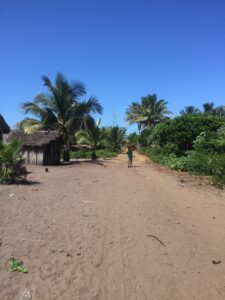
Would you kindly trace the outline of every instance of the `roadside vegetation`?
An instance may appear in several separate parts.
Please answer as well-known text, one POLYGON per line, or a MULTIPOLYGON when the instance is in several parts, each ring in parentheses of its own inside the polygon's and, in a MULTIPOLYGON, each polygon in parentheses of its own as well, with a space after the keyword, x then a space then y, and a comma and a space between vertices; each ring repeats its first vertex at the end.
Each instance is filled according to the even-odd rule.
POLYGON ((0 183, 14 183, 23 182, 26 178, 27 173, 26 169, 24 165, 24 161, 22 157, 22 148, 21 144, 17 141, 13 141, 12 143, 6 144, 0 142, 0 183))
MULTIPOLYGON (((41 77, 47 92, 39 93, 33 100, 22 103, 22 108, 27 117, 17 124, 18 129, 30 134, 38 130, 54 130, 60 133, 63 145, 62 158, 66 161, 73 159, 86 158, 94 160, 100 157, 105 158, 117 156, 123 145, 128 143, 137 145, 139 151, 146 154, 155 162, 162 164, 179 171, 185 171, 195 174, 211 176, 213 183, 222 187, 225 183, 225 106, 221 105, 217 107, 211 102, 203 104, 202 109, 191 106, 187 106, 180 111, 180 115, 172 118, 172 114, 168 109, 168 103, 163 99, 158 100, 156 94, 141 97, 140 101, 132 102, 126 111, 126 120, 129 125, 136 124, 139 131, 126 136, 126 129, 118 126, 101 127, 101 121, 95 121, 95 115, 103 113, 103 108, 96 97, 90 96, 87 101, 81 99, 86 93, 86 88, 82 82, 69 82, 63 74, 57 72, 54 83, 46 76, 41 77)), ((0 182, 13 182, 23 178, 26 174, 21 154, 21 146, 16 142, 8 145, 0 144, 0 182)))
MULTIPOLYGON (((76 151, 71 151, 70 154, 71 159, 93 159, 93 155, 91 150, 78 150, 76 151)), ((109 158, 117 157, 120 151, 112 151, 105 149, 100 149, 95 151, 95 156, 96 154, 95 159, 100 158, 104 158, 102 159, 109 158)))
POLYGON ((137 123, 139 130, 139 134, 135 133, 129 135, 127 139, 136 143, 140 152, 150 157, 153 161, 167 166, 178 171, 186 171, 194 174, 211 176, 213 183, 221 187, 225 184, 225 106, 214 107, 214 103, 207 103, 203 104, 203 110, 191 106, 187 106, 180 112, 180 116, 170 119, 168 116, 167 103, 163 100, 157 101, 155 95, 147 97, 150 99, 148 109, 145 104, 144 109, 140 109, 143 103, 143 97, 139 104, 132 104, 126 112, 127 120, 130 124, 137 123), (159 109, 160 107, 159 102, 164 104, 164 109, 159 109), (148 111, 148 121, 147 123, 146 111, 148 111), (138 111, 133 107, 139 107, 138 111))
POLYGON ((120 151, 122 145, 125 143, 126 139, 125 133, 125 129, 121 128, 117 126, 105 127, 100 128, 100 120, 87 130, 81 130, 76 133, 76 141, 78 145, 87 145, 90 147, 90 151, 79 150, 79 151, 71 153, 71 158, 92 158, 93 161, 94 159, 102 157, 100 158, 116 157, 120 151), (90 153, 91 150, 91 155, 90 153))

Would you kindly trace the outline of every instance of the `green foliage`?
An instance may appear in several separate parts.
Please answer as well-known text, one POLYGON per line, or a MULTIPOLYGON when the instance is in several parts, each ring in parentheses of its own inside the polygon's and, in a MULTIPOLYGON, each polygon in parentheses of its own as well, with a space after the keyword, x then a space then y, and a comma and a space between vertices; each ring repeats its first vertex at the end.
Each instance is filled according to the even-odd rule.
POLYGON ((16 140, 9 144, 0 143, 0 182, 3 183, 13 183, 26 178, 26 173, 27 175, 26 169, 24 166, 24 161, 22 158, 22 148, 21 143, 16 140))
POLYGON ((78 151, 70 151, 70 158, 73 159, 82 159, 80 158, 87 159, 91 159, 92 155, 92 152, 90 151, 80 150, 76 150, 78 151))
POLYGON ((151 143, 161 147, 165 147, 168 145, 173 148, 173 152, 177 155, 184 155, 186 151, 193 149, 194 142, 199 135, 203 132, 210 133, 216 133, 218 129, 225 125, 225 119, 216 116, 196 115, 184 115, 175 118, 172 120, 168 120, 162 124, 159 124, 152 133, 149 138, 151 143))
POLYGON ((178 171, 186 171, 195 174, 211 176, 213 183, 221 187, 225 184, 225 113, 225 107, 222 106, 214 108, 214 103, 206 103, 202 106, 204 107, 204 112, 201 112, 193 106, 188 106, 182 111, 182 115, 171 120, 168 119, 159 124, 151 130, 143 130, 139 138, 142 146, 150 146, 148 147, 142 148, 142 152, 150 157, 153 161, 167 166, 178 171))
POLYGON ((102 158, 110 158, 117 157, 119 152, 117 151, 110 151, 106 149, 100 149, 96 151, 96 153, 97 157, 102 158))
POLYGON ((24 273, 28 273, 27 269, 23 266, 23 262, 21 261, 16 260, 13 256, 12 259, 11 257, 8 261, 9 265, 9 267, 8 271, 10 272, 14 272, 16 271, 24 273))
POLYGON ((225 117, 225 106, 223 105, 221 105, 217 107, 216 108, 213 102, 203 103, 203 111, 201 111, 197 108, 193 106, 187 106, 183 109, 180 112, 181 115, 190 114, 197 114, 212 115, 221 117, 225 117))
POLYGON ((202 175, 207 175, 212 177, 212 182, 220 187, 222 187, 225 183, 225 153, 222 154, 201 152, 197 150, 188 151, 185 156, 179 157, 172 153, 165 153, 159 149, 155 149, 148 147, 141 149, 141 152, 151 158, 155 162, 169 167, 172 169, 179 171, 185 171, 189 172, 193 174, 202 175))
POLYGON ((96 148, 102 145, 105 137, 103 130, 100 127, 100 120, 88 128, 85 132, 85 130, 81 130, 76 133, 77 143, 80 144, 86 144, 91 146, 92 152, 92 159, 96 159, 97 158, 96 153, 96 148))
POLYGON ((16 124, 17 128, 25 133, 30 134, 38 130, 40 130, 44 127, 43 126, 40 121, 39 121, 35 119, 29 118, 25 118, 20 122, 16 124))
POLYGON ((194 107, 195 106, 186 106, 185 108, 180 111, 181 116, 182 115, 191 114, 197 114, 201 113, 199 109, 194 107))
POLYGON ((157 100, 157 98, 156 94, 152 94, 154 95, 148 95, 144 97, 142 97, 140 103, 138 102, 133 102, 128 108, 126 112, 126 121, 130 124, 132 124, 137 123, 140 129, 149 128, 153 127, 153 128, 163 120, 167 118, 166 116, 172 113, 168 111, 167 106, 167 102, 164 100, 157 100))
POLYGON ((106 147, 114 152, 115 151, 120 150, 122 145, 126 143, 125 134, 126 130, 123 128, 118 127, 120 126, 113 126, 111 127, 104 128, 103 127, 106 146, 106 147))
POLYGON ((95 97, 91 97, 86 101, 81 101, 80 97, 86 94, 86 89, 82 83, 78 82, 69 83, 63 74, 57 73, 54 84, 46 75, 42 77, 44 85, 47 89, 49 93, 40 93, 34 98, 32 102, 27 102, 23 103, 22 108, 25 113, 30 113, 37 117, 37 119, 24 119, 19 125, 20 128, 27 132, 31 132, 36 129, 53 129, 59 131, 62 137, 64 144, 64 160, 69 161, 69 149, 71 136, 74 136, 75 131, 82 129, 87 129, 94 124, 94 120, 91 113, 102 113, 103 109, 95 97))
MULTIPOLYGON (((92 159, 92 153, 91 151, 79 150, 77 151, 71 151, 70 154, 71 158, 74 159, 92 159)), ((118 152, 106 150, 107 149, 98 149, 100 150, 96 150, 96 158, 109 158, 116 157, 118 156, 118 152)))
POLYGON ((152 129, 148 129, 150 128, 142 130, 138 138, 138 142, 139 142, 141 146, 145 147, 145 146, 149 145, 150 142, 149 139, 151 135, 152 131, 152 129))
POLYGON ((135 132, 132 133, 127 136, 127 141, 130 145, 131 144, 137 145, 139 141, 139 135, 135 132))

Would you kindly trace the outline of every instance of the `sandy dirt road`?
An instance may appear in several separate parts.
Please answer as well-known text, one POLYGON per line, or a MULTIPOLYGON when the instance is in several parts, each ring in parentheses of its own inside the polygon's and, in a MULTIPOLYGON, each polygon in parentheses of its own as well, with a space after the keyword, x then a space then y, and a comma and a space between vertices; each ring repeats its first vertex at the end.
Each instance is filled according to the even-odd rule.
POLYGON ((144 157, 136 154, 133 167, 128 169, 125 155, 121 155, 118 159, 101 161, 96 163, 86 162, 64 166, 49 167, 49 173, 45 172, 43 167, 33 166, 28 169, 32 172, 27 177, 35 183, 28 185, 0 186, 0 300, 29 299, 21 296, 26 288, 33 300, 98 300, 209 300, 225 299, 225 202, 224 193, 211 189, 184 184, 173 176, 159 171, 144 157), (11 257, 21 259, 28 270, 28 274, 7 272, 7 260, 11 257))

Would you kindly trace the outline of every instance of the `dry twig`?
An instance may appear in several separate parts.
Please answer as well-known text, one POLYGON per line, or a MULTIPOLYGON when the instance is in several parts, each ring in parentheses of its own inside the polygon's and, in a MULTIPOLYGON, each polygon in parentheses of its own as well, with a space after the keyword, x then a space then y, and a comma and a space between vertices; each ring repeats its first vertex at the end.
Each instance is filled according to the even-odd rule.
POLYGON ((148 235, 146 236, 151 237, 155 239, 162 245, 165 247, 165 244, 157 237, 153 235, 148 235))

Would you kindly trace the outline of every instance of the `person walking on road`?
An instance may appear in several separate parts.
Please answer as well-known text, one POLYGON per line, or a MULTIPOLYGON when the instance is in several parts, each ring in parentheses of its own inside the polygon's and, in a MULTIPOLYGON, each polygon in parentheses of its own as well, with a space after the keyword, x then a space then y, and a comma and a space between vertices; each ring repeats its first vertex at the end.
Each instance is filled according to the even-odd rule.
POLYGON ((128 168, 132 166, 133 155, 132 146, 130 145, 128 145, 127 156, 128 154, 128 168))

